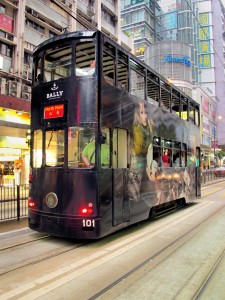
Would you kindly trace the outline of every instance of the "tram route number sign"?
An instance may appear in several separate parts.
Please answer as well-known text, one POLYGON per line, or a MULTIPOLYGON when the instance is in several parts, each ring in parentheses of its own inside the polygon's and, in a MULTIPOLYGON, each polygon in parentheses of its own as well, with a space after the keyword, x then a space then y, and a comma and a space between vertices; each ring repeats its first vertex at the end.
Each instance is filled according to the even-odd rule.
POLYGON ((53 119, 60 118, 64 117, 65 107, 64 109, 64 104, 54 104, 56 105, 45 106, 44 109, 44 119, 53 119))
POLYGON ((83 227, 95 227, 95 220, 87 219, 83 219, 82 222, 83 227))

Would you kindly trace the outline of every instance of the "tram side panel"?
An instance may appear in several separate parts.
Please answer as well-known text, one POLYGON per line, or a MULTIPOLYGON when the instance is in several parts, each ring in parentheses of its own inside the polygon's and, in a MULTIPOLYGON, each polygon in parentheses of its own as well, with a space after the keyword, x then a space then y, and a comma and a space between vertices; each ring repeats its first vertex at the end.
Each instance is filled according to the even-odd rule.
MULTIPOLYGON (((152 137, 154 135, 168 140, 177 141, 184 143, 188 146, 188 152, 192 153, 192 160, 187 161, 187 167, 171 167, 167 168, 163 167, 159 167, 157 173, 157 177, 153 183, 144 174, 141 179, 141 185, 140 192, 137 198, 132 201, 132 197, 128 189, 123 189, 129 200, 131 223, 148 217, 148 214, 153 206, 158 206, 178 199, 185 198, 187 202, 196 197, 195 188, 195 174, 195 148, 199 141, 198 136, 198 130, 195 126, 185 122, 176 116, 157 107, 146 102, 146 108, 153 124, 152 137)), ((135 106, 142 101, 136 97, 109 85, 105 84, 102 102, 103 107, 102 118, 104 126, 113 128, 118 127, 124 128, 128 130, 130 136, 131 136, 134 119, 135 106)), ((127 177, 123 179, 125 185, 135 185, 135 181, 129 184, 129 177, 133 176, 131 166, 128 164, 127 177)), ((131 156, 131 145, 129 145, 129 156, 131 156)), ((131 144, 134 142, 131 139, 131 144)), ((143 174, 146 172, 142 170, 143 174)), ((137 176, 139 175, 137 171, 137 176)))

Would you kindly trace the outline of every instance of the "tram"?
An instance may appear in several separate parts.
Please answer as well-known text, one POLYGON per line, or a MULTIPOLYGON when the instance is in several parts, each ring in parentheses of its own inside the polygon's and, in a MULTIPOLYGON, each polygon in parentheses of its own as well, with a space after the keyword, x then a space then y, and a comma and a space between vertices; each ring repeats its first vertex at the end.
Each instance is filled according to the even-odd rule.
POLYGON ((28 222, 31 229, 57 236, 82 239, 98 239, 130 225, 152 217, 163 211, 183 205, 200 196, 200 118, 199 105, 195 101, 100 31, 80 31, 63 34, 45 41, 36 48, 33 55, 33 81, 31 107, 31 160, 30 187, 28 203, 28 222))

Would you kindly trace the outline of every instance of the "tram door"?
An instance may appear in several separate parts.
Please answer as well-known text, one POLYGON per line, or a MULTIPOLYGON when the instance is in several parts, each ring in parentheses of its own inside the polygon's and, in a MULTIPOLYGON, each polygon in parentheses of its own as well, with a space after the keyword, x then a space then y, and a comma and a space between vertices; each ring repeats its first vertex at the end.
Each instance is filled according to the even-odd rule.
POLYGON ((112 156, 113 182, 112 186, 113 188, 113 227, 119 224, 129 220, 130 218, 129 199, 126 190, 127 175, 128 151, 128 136, 127 131, 123 129, 115 128, 113 131, 112 152, 112 156))

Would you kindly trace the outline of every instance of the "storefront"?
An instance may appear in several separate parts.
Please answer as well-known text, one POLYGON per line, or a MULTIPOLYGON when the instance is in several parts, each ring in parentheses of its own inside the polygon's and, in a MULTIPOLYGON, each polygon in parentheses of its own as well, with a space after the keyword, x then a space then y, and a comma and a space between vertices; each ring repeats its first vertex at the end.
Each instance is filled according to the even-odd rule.
POLYGON ((0 95, 0 104, 5 106, 0 106, 0 159, 1 173, 4 173, 4 185, 19 184, 28 184, 29 168, 29 161, 30 157, 29 148, 30 112, 30 102, 18 98, 2 95, 0 95))

